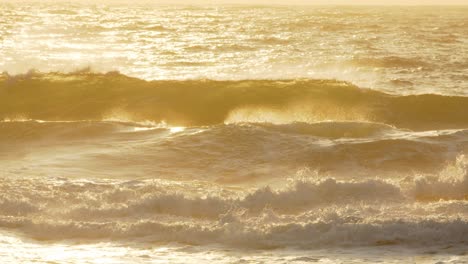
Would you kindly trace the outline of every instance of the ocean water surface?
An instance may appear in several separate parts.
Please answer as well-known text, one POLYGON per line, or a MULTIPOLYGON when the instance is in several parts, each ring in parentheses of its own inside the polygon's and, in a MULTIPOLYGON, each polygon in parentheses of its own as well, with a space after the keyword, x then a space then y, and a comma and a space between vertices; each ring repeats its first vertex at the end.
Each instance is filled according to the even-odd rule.
POLYGON ((20 3, 0 3, 0 135, 0 262, 5 263, 424 263, 468 263, 468 8, 462 7, 340 7, 189 6, 20 3))

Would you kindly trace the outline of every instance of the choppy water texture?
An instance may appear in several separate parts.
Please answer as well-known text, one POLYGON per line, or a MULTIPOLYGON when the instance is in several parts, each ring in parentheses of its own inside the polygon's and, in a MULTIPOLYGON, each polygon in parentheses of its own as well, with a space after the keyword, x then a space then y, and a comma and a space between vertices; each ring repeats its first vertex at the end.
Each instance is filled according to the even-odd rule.
POLYGON ((0 5, 0 102, 0 261, 15 263, 135 262, 140 263, 376 263, 468 263, 468 33, 466 8, 286 7, 215 7, 121 6, 23 3, 0 5))
POLYGON ((2 48, 0 52, 0 69, 12 73, 23 73, 32 68, 48 71, 69 71, 89 66, 99 71, 117 70, 125 74, 145 79, 252 79, 279 78, 286 79, 307 77, 316 79, 331 78, 350 81, 358 85, 400 94, 417 93, 437 93, 467 95, 468 28, 467 7, 355 7, 248 7, 236 6, 184 7, 143 5, 139 6, 71 5, 23 4, 5 4, 1 6, 0 41, 2 48))

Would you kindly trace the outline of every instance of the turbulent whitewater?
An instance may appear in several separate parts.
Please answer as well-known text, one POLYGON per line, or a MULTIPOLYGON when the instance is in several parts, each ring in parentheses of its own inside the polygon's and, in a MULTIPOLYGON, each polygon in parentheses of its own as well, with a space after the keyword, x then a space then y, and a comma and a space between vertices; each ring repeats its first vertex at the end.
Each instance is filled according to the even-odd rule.
POLYGON ((0 119, 0 261, 7 263, 100 263, 104 262, 147 263, 306 263, 310 262, 355 263, 468 263, 468 112, 466 8, 277 7, 208 6, 200 7, 141 5, 0 4, 0 119))

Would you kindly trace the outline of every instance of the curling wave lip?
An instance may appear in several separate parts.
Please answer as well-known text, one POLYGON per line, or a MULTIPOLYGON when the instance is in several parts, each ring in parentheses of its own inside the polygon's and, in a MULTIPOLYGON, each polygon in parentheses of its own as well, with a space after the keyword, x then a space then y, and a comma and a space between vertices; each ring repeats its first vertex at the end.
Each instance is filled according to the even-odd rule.
POLYGON ((307 79, 289 80, 254 80, 232 81, 199 80, 181 81, 146 81, 130 77, 114 72, 103 74, 81 72, 68 74, 54 73, 39 73, 14 77, 4 74, 0 79, 0 119, 13 119, 17 116, 24 119, 47 120, 102 120, 110 117, 119 120, 166 122, 174 126, 198 126, 245 121, 282 123, 287 122, 313 122, 330 120, 337 121, 367 121, 416 130, 454 129, 468 127, 468 118, 466 114, 468 103, 468 97, 430 94, 399 96, 361 88, 346 82, 331 80, 311 80, 307 79), (17 104, 18 99, 24 103, 17 104))

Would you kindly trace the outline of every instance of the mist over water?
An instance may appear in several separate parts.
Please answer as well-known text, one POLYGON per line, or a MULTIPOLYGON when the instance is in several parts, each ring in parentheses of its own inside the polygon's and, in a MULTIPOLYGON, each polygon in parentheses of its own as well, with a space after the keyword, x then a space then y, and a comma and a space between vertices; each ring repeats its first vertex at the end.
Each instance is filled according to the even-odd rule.
POLYGON ((312 262, 353 263, 467 263, 468 239, 468 54, 467 9, 462 7, 313 7, 105 5, 0 4, 0 167, 0 258, 1 262, 176 263, 307 263, 312 262))

